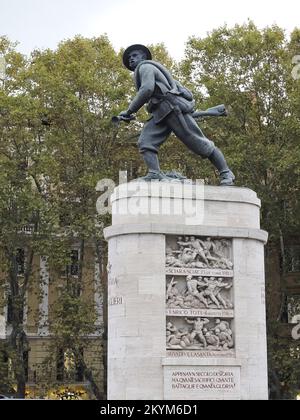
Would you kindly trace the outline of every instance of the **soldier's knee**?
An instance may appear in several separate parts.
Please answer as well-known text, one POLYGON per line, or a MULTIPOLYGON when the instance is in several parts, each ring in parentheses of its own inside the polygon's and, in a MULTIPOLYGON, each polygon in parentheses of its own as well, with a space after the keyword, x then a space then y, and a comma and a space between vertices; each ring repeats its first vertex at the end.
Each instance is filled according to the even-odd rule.
POLYGON ((141 145, 142 146, 138 145, 138 147, 140 154, 143 154, 147 152, 151 152, 157 154, 158 154, 158 149, 153 146, 148 146, 150 145, 145 146, 141 145))
POLYGON ((207 138, 202 136, 200 137, 195 135, 191 135, 187 145, 194 153, 200 156, 204 159, 209 157, 213 152, 215 148, 215 146, 213 142, 207 138))

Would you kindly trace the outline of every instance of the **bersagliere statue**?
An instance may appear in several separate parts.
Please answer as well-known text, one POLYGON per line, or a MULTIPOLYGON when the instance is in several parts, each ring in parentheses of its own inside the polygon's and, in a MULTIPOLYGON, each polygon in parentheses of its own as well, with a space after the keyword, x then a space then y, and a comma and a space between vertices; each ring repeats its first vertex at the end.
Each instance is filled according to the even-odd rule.
MULTIPOLYGON (((123 63, 130 71, 134 71, 134 77, 137 93, 126 111, 121 112, 117 119, 127 121, 134 119, 134 115, 143 105, 147 104, 147 110, 152 116, 145 124, 140 135, 138 143, 139 150, 148 168, 148 174, 141 179, 148 181, 155 180, 164 181, 172 179, 160 170, 158 155, 159 148, 172 132, 192 151, 203 158, 208 158, 218 171, 220 176, 220 186, 230 186, 234 185, 235 176, 229 168, 223 154, 212 141, 205 137, 195 120, 201 114, 194 111, 195 104, 192 93, 173 78, 168 70, 160 63, 152 60, 151 51, 143 45, 136 44, 128 47, 123 53, 123 63)), ((208 115, 214 115, 218 112, 225 115, 226 109, 213 109, 212 113, 201 113, 208 115)))

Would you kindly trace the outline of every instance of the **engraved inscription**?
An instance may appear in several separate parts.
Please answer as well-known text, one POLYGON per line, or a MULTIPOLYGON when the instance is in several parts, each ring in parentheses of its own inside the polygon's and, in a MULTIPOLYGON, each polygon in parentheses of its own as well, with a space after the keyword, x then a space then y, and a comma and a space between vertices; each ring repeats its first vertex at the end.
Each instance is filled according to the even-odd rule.
POLYGON ((123 303, 123 297, 114 296, 114 297, 109 298, 108 301, 108 305, 111 306, 122 305, 123 303))
POLYGON ((234 366, 219 367, 209 366, 197 366, 179 367, 165 366, 164 371, 165 395, 164 394, 165 399, 199 399, 199 397, 205 397, 214 399, 239 398, 240 394, 240 366, 234 366))

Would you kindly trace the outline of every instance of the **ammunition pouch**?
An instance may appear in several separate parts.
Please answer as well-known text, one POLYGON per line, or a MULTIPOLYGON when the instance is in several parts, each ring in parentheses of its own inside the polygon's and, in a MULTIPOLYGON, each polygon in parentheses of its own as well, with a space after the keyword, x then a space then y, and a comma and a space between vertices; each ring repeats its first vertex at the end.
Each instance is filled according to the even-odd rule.
POLYGON ((195 104, 194 100, 189 100, 185 98, 180 95, 176 95, 171 93, 167 93, 164 95, 156 95, 150 99, 149 104, 148 102, 147 108, 148 112, 152 114, 155 122, 157 124, 159 123, 175 109, 180 110, 184 114, 193 112, 195 104))
POLYGON ((195 104, 195 101, 193 100, 189 100, 184 97, 180 95, 170 94, 172 93, 167 93, 166 95, 168 103, 169 101, 175 108, 175 106, 179 108, 183 114, 189 113, 193 112, 195 104))

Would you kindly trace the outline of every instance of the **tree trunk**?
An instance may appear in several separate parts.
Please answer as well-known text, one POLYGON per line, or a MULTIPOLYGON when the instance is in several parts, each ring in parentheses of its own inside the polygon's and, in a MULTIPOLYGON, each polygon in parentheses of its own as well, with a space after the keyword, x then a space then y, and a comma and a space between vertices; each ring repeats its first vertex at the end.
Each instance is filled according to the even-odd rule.
POLYGON ((17 261, 16 256, 14 253, 7 250, 6 255, 9 261, 9 282, 12 306, 12 331, 8 341, 11 351, 11 357, 13 364, 13 370, 17 385, 17 396, 20 398, 25 398, 26 379, 25 368, 25 355, 28 350, 28 342, 23 323, 24 319, 25 295, 31 271, 34 251, 30 250, 27 261, 27 266, 24 275, 24 281, 21 287, 19 283, 17 261))
MULTIPOLYGON (((284 240, 283 233, 280 227, 279 227, 280 247, 280 255, 282 263, 282 269, 280 273, 280 284, 282 285, 284 280, 284 276, 286 265, 286 258, 284 240)), ((283 291, 281 294, 281 303, 279 313, 277 318, 277 322, 281 322, 285 308, 286 303, 285 294, 283 291)))
POLYGON ((95 381, 94 378, 92 371, 86 364, 82 356, 82 353, 76 348, 75 350, 73 347, 73 352, 81 367, 85 378, 89 383, 91 387, 92 391, 95 396, 97 400, 103 400, 105 399, 103 394, 100 390, 99 387, 95 381))
POLYGON ((11 335, 9 339, 9 344, 11 348, 11 352, 10 355, 12 359, 13 365, 13 369, 16 381, 17 389, 17 398, 25 398, 26 379, 25 370, 25 360, 24 356, 28 349, 27 338, 22 326, 18 326, 15 324, 12 331, 11 335))
POLYGON ((108 277, 107 268, 107 245, 105 241, 101 240, 96 240, 96 252, 97 258, 99 265, 99 269, 103 299, 103 322, 104 328, 102 340, 102 346, 103 350, 102 352, 103 358, 102 356, 104 375, 104 392, 107 396, 107 328, 108 324, 107 307, 107 275, 108 277))

